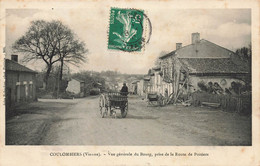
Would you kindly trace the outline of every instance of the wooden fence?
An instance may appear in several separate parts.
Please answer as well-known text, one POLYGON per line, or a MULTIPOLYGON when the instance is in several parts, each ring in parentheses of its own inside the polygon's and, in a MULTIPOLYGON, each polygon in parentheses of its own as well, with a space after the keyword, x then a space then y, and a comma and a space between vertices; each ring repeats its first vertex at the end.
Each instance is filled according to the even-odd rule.
POLYGON ((199 106, 204 102, 215 103, 219 103, 221 108, 225 111, 230 112, 236 112, 244 114, 251 115, 252 107, 252 94, 238 95, 226 95, 210 94, 203 92, 196 92, 192 94, 192 104, 195 106, 199 106))

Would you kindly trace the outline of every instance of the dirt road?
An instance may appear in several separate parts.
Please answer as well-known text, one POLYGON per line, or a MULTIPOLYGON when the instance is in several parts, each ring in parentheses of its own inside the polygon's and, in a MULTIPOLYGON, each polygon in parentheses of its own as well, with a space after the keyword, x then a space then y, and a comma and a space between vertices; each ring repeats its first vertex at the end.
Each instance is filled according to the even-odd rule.
POLYGON ((198 107, 168 106, 164 107, 148 107, 144 101, 137 97, 129 96, 129 111, 127 117, 122 119, 118 110, 118 119, 109 116, 102 119, 99 114, 98 101, 98 97, 94 97, 77 100, 71 103, 65 102, 53 102, 52 108, 49 100, 40 102, 42 110, 40 109, 37 111, 20 115, 19 118, 13 118, 7 121, 7 138, 6 140, 7 144, 29 144, 52 145, 144 145, 159 145, 178 146, 189 145, 193 146, 200 145, 251 145, 251 117, 240 116, 236 114, 219 111, 221 110, 198 107))

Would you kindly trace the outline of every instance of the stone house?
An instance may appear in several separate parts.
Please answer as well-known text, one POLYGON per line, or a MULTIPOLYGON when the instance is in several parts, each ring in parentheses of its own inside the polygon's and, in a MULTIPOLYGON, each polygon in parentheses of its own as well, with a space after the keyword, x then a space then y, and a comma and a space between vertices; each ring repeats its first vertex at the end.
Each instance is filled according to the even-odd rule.
POLYGON ((162 93, 162 86, 161 71, 161 67, 159 66, 157 66, 151 69, 150 78, 151 76, 150 83, 150 87, 149 92, 152 93, 162 93))
POLYGON ((138 81, 137 84, 137 93, 139 96, 143 96, 143 83, 144 81, 142 79, 138 81))
POLYGON ((220 46, 209 41, 204 39, 200 39, 200 33, 192 33, 192 44, 182 47, 182 43, 176 43, 176 50, 169 53, 160 57, 159 56, 162 75, 162 89, 168 89, 169 93, 173 93, 178 92, 181 87, 184 93, 191 93, 195 91, 199 90, 199 83, 203 83, 206 85, 215 85, 220 87, 224 91, 230 87, 231 87, 233 82, 238 82, 244 84, 243 78, 250 75, 250 68, 240 61, 235 53, 227 49, 220 46))
POLYGON ((146 95, 149 91, 150 87, 152 86, 151 81, 150 83, 151 77, 149 76, 144 76, 143 81, 144 79, 143 89, 143 93, 146 95))
POLYGON ((68 85, 66 89, 67 92, 70 92, 75 94, 75 96, 82 97, 84 97, 85 93, 84 90, 85 82, 79 79, 73 78, 68 82, 68 85))
POLYGON ((165 95, 166 90, 168 95, 169 94, 172 93, 172 84, 171 82, 166 80, 167 79, 163 79, 163 72, 161 66, 156 66, 158 67, 155 67, 150 70, 151 72, 149 74, 150 77, 148 86, 147 87, 147 92, 150 93, 155 93, 165 95))
POLYGON ((152 87, 153 89, 151 82, 150 84, 151 76, 145 76, 140 80, 136 81, 136 87, 137 91, 136 89, 138 95, 145 97, 146 96, 148 92, 152 92, 152 87))
POLYGON ((135 95, 138 94, 137 91, 138 90, 137 87, 138 89, 137 85, 139 81, 140 80, 134 80, 136 81, 132 81, 130 85, 130 89, 129 87, 130 90, 129 91, 133 94, 135 95))
POLYGON ((7 113, 8 114, 9 107, 10 108, 14 106, 18 103, 23 102, 35 101, 37 100, 36 87, 36 74, 38 73, 18 63, 18 55, 11 55, 11 60, 9 59, 5 59, 5 101, 7 113))

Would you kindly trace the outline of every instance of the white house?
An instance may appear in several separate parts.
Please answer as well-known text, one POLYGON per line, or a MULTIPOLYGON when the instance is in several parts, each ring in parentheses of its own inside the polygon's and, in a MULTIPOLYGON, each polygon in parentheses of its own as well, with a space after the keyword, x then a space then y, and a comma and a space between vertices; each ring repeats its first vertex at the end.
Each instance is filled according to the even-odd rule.
POLYGON ((84 95, 84 85, 85 85, 84 81, 74 78, 73 78, 68 82, 68 86, 66 90, 68 92, 75 93, 73 94, 80 96, 78 97, 83 97, 84 95))

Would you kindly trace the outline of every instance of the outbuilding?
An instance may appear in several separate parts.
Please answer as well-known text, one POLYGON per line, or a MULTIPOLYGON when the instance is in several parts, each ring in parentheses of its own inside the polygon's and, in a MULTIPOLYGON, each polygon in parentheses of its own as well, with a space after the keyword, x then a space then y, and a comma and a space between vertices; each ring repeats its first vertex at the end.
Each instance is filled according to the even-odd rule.
POLYGON ((76 78, 72 78, 68 83, 68 86, 66 90, 67 91, 75 94, 75 96, 82 97, 84 97, 85 94, 84 93, 85 82, 81 80, 76 78))

